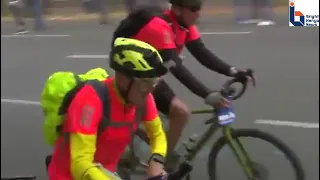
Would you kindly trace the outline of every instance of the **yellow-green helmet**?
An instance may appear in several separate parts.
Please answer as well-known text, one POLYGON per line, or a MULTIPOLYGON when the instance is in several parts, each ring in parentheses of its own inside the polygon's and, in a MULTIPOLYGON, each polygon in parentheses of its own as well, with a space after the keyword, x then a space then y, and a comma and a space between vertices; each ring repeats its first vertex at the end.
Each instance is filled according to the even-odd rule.
POLYGON ((141 78, 150 78, 159 77, 167 73, 168 70, 163 66, 163 61, 158 51, 152 46, 147 43, 135 39, 125 38, 120 37, 115 39, 110 55, 110 67, 116 71, 124 74, 130 77, 141 78))

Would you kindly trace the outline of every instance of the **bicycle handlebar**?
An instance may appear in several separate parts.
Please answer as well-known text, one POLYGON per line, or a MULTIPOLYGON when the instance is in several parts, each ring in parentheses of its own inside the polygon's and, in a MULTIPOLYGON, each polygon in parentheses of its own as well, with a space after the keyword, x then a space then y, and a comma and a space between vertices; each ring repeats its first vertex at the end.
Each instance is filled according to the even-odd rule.
POLYGON ((174 172, 166 175, 162 175, 154 177, 149 178, 146 180, 180 180, 184 178, 185 176, 191 172, 193 168, 191 164, 187 161, 186 161, 179 165, 178 169, 174 172))
POLYGON ((246 71, 241 74, 241 76, 233 78, 233 79, 228 80, 224 83, 220 92, 224 97, 232 96, 232 99, 235 100, 239 98, 243 95, 247 88, 248 82, 247 76, 248 77, 252 78, 252 82, 254 86, 256 84, 255 79, 253 75, 254 71, 251 69, 247 69, 246 71), (237 91, 234 90, 236 89, 230 86, 235 83, 241 83, 242 87, 240 92, 237 94, 233 94, 237 91))

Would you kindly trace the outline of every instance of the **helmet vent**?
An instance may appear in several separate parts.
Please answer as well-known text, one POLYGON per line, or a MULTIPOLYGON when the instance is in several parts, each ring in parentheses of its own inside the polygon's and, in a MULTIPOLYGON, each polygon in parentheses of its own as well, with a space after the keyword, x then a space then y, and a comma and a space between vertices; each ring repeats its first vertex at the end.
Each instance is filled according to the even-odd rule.
POLYGON ((141 62, 141 60, 137 61, 141 64, 142 67, 143 65, 143 68, 147 68, 144 63, 141 62))

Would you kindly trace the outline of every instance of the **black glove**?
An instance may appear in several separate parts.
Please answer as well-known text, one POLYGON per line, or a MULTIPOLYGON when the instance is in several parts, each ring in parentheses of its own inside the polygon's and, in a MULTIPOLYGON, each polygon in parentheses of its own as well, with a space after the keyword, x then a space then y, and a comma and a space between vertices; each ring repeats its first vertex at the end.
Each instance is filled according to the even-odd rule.
POLYGON ((229 102, 220 92, 214 91, 215 92, 211 92, 205 99, 205 104, 212 106, 218 106, 216 105, 224 106, 228 106, 229 102))

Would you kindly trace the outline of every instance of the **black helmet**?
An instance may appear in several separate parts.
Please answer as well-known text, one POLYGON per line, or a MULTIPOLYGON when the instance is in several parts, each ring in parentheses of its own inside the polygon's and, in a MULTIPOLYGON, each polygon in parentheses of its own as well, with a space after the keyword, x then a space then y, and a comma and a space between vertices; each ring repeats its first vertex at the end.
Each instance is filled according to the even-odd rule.
POLYGON ((202 5, 203 0, 169 0, 169 1, 172 5, 176 5, 184 7, 199 7, 199 9, 202 5))

